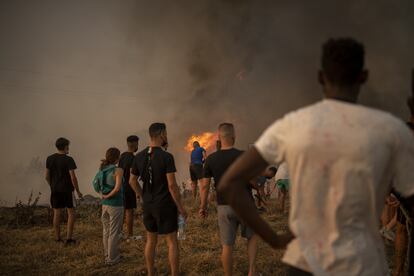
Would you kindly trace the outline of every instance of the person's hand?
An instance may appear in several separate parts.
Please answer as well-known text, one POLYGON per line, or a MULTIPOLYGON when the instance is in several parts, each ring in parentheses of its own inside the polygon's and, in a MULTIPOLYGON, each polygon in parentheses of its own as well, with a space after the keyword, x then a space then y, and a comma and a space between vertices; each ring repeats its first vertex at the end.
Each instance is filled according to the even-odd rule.
POLYGON ((200 208, 199 211, 199 216, 203 219, 207 218, 207 216, 208 214, 206 209, 204 208, 200 208))
POLYGON ((281 233, 279 232, 275 235, 274 242, 270 245, 275 249, 285 249, 290 242, 294 239, 294 235, 289 231, 290 232, 285 232, 281 233))
POLYGON ((83 194, 79 191, 77 191, 77 194, 79 199, 83 199, 83 194))

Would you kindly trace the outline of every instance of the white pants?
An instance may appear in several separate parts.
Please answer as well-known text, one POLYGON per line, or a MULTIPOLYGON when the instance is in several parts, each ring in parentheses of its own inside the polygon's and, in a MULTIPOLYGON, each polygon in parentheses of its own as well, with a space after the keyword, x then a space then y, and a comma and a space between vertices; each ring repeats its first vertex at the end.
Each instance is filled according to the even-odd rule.
POLYGON ((108 263, 113 263, 119 261, 120 257, 120 252, 119 248, 120 240, 120 236, 122 229, 123 223, 123 219, 124 207, 122 206, 117 207, 105 205, 102 205, 102 216, 101 218, 103 226, 103 239, 105 262, 108 263))

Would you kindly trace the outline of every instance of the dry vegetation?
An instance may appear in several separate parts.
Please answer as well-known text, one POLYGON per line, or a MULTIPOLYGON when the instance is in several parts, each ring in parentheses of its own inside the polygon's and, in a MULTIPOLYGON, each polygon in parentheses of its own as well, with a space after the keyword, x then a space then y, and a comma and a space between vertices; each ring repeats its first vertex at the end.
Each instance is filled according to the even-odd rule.
MULTIPOLYGON (((75 238, 79 241, 79 245, 67 247, 54 242, 51 227, 48 223, 48 212, 45 208, 37 209, 33 218, 34 224, 17 226, 12 222, 16 212, 13 208, 2 208, 0 214, 0 275, 59 275, 63 274, 86 275, 140 275, 145 269, 143 251, 145 240, 128 242, 123 241, 121 247, 123 258, 122 262, 112 267, 104 266, 102 253, 100 211, 99 206, 81 206, 77 208, 78 218, 75 231, 75 238)), ((193 207, 187 227, 187 240, 180 242, 181 270, 183 275, 222 275, 223 273, 219 257, 221 251, 217 228, 216 215, 215 210, 210 210, 210 217, 204 221, 200 220, 197 215, 197 210, 193 207)), ((273 250, 267 245, 260 241, 259 245, 257 266, 259 272, 263 275, 284 275, 284 265, 280 262, 283 250, 273 250)), ((239 238, 237 241, 234 260, 234 267, 235 275, 247 275, 248 267, 247 256, 245 248, 245 241, 239 238)), ((270 211, 263 215, 266 219, 277 231, 286 231, 287 216, 275 210, 275 200, 271 199, 270 206, 270 211)), ((160 275, 168 275, 168 266, 165 240, 161 239, 158 248, 158 256, 156 266, 160 275)), ((144 227, 138 220, 135 230, 135 234, 144 235, 144 227)))
MULTIPOLYGON (((4 275, 26 275, 30 274, 53 275, 67 274, 86 275, 97 275, 104 274, 117 275, 124 274, 129 275, 138 274, 145 268, 144 263, 143 251, 145 240, 128 242, 122 242, 121 248, 123 259, 121 263, 112 267, 107 267, 103 265, 101 234, 102 230, 99 216, 100 211, 99 207, 90 206, 77 208, 79 218, 75 227, 75 237, 80 243, 75 246, 67 247, 54 242, 51 227, 47 222, 48 211, 44 209, 38 210, 35 219, 45 223, 23 226, 17 226, 12 223, 15 212, 12 208, 3 208, 0 214, 1 225, 0 230, 0 272, 4 275)), ((223 275, 219 256, 221 251, 217 228, 216 215, 214 210, 210 210, 210 216, 204 222, 197 217, 197 210, 193 207, 187 227, 187 239, 180 242, 181 270, 183 275, 223 275)), ((283 252, 271 250, 269 246, 260 241, 257 266, 262 275, 283 275, 283 265, 280 261, 283 252)), ((236 275, 247 275, 248 267, 245 241, 238 238, 235 253, 234 263, 236 275)), ((167 275, 169 270, 165 240, 161 239, 158 249, 158 256, 156 266, 160 275, 167 275)), ((270 212, 264 215, 269 222, 278 230, 286 230, 286 215, 283 215, 271 208, 270 212)), ((144 229, 142 224, 138 222, 135 228, 135 234, 144 236, 144 229)))

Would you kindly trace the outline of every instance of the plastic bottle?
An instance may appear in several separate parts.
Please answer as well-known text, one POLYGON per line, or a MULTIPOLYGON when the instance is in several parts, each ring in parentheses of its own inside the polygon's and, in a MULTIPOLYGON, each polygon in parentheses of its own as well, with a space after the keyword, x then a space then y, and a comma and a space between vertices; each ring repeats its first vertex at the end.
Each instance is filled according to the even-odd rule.
POLYGON ((178 227, 177 236, 178 240, 184 240, 186 239, 185 228, 185 221, 184 217, 180 214, 178 217, 178 227))

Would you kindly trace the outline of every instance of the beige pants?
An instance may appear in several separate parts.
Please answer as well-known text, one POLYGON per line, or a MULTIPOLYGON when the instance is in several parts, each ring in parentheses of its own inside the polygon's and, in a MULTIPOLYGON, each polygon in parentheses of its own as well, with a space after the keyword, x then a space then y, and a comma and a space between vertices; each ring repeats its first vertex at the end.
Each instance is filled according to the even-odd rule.
POLYGON ((119 261, 120 257, 120 252, 119 247, 123 222, 123 217, 124 207, 122 206, 117 207, 105 205, 102 205, 102 216, 101 218, 103 226, 103 240, 105 260, 106 263, 114 263, 119 261))

